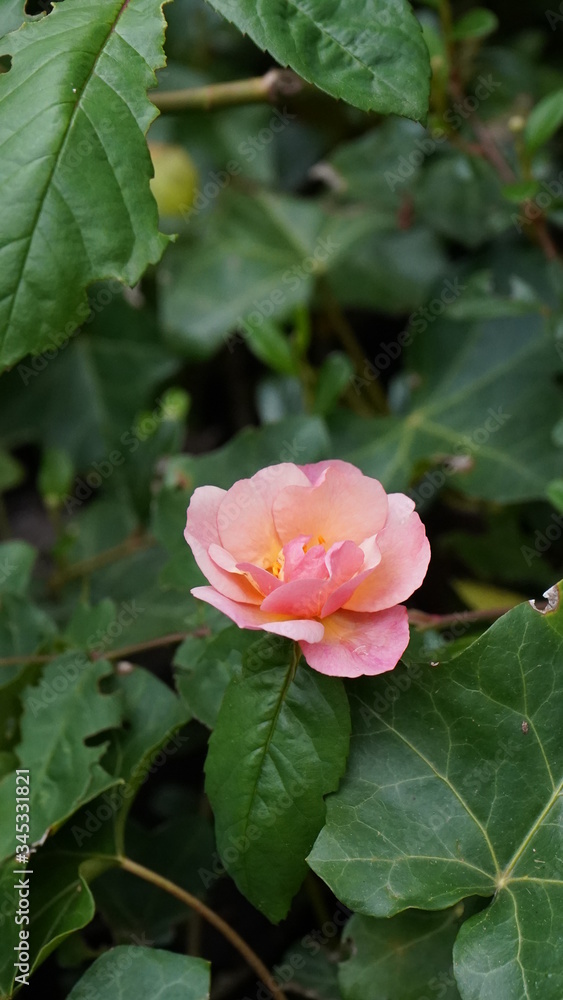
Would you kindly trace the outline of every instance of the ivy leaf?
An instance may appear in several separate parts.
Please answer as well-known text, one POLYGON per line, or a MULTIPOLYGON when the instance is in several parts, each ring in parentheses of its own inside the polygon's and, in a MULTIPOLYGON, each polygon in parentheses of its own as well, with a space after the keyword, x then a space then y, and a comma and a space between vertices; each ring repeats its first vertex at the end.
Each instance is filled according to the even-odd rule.
POLYGON ((279 63, 290 66, 302 77, 335 97, 340 98, 366 111, 373 110, 383 114, 396 114, 417 120, 425 119, 428 106, 430 69, 428 53, 417 21, 409 4, 403 0, 396 0, 391 4, 382 0, 348 0, 347 4, 335 3, 320 5, 299 4, 294 0, 283 0, 275 5, 257 7, 253 0, 212 0, 212 6, 252 39, 260 48, 268 50, 279 63))
POLYGON ((168 951, 124 945, 120 945, 101 955, 92 965, 71 991, 67 1000, 89 1000, 94 996, 105 996, 110 982, 113 996, 123 1000, 136 1000, 140 997, 156 997, 160 1000, 209 1000, 210 968, 208 963, 202 959, 178 954, 168 951))
POLYGON ((563 826, 561 821, 563 780, 562 701, 563 612, 560 586, 549 592, 547 609, 541 612, 527 603, 512 610, 446 666, 425 669, 415 674, 401 667, 395 672, 400 697, 385 706, 380 700, 381 680, 373 679, 350 686, 353 727, 352 749, 346 777, 338 793, 329 799, 326 824, 308 861, 345 904, 368 916, 389 916, 408 908, 441 909, 472 895, 494 898, 489 906, 462 926, 454 950, 455 974, 462 1000, 559 1000, 563 990, 563 962, 556 943, 563 914, 563 826))
MULTIPOLYGON (((101 661, 89 665, 84 659, 84 671, 65 701, 62 691, 35 719, 29 711, 30 699, 38 688, 30 688, 24 695, 27 713, 22 722, 22 734, 28 747, 35 736, 37 752, 47 753, 45 730, 50 723, 51 759, 47 767, 30 763, 30 816, 36 826, 35 812, 41 817, 49 810, 53 814, 51 777, 58 776, 61 784, 59 794, 68 802, 65 812, 73 811, 72 818, 33 855, 33 899, 30 928, 31 964, 34 970, 61 941, 91 921, 96 909, 89 882, 116 864, 116 858, 123 850, 123 824, 138 787, 151 767, 157 768, 177 752, 183 741, 176 731, 186 718, 186 710, 166 685, 140 667, 113 677, 113 694, 99 694, 95 679, 107 676, 109 666, 101 661), (93 766, 107 779, 99 784, 100 794, 96 795, 91 781, 87 794, 70 805, 74 788, 84 773, 84 759, 87 752, 102 760, 93 766), (105 710, 108 716, 104 724, 112 722, 108 715, 118 707, 125 727, 112 730, 107 742, 86 748, 81 740, 94 731, 94 723, 105 710), (70 739, 65 738, 65 718, 74 707, 76 717, 66 727, 74 730, 70 739)), ((13 885, 14 861, 9 859, 0 872, 0 898, 6 901, 0 914, 0 928, 6 918, 6 937, 19 931, 14 921, 17 896, 12 889, 2 889, 13 885)), ((10 995, 14 974, 12 946, 0 949, 0 994, 10 995)), ((63 668, 77 661, 72 653, 52 663, 53 673, 46 672, 44 679, 50 686, 39 691, 55 690, 56 679, 64 677, 63 668)), ((9 816, 15 801, 15 787, 8 788, 9 800, 3 798, 4 783, 0 783, 0 806, 3 816, 9 816)), ((7 850, 13 853, 15 820, 14 816, 4 826, 7 850)))
MULTIPOLYGON (((119 699, 113 695, 100 693, 99 682, 111 672, 111 665, 102 661, 91 663, 83 654, 71 653, 59 657, 48 665, 39 686, 27 688, 22 695, 24 710, 21 720, 21 739, 15 750, 21 768, 29 769, 32 775, 29 800, 30 823, 29 837, 31 843, 39 841, 49 828, 60 824, 81 805, 113 785, 116 780, 101 766, 100 761, 108 745, 106 740, 93 746, 85 744, 85 739, 120 725, 121 709, 119 699)), ((6 858, 14 852, 15 801, 15 773, 6 776, 0 784, 0 810, 3 816, 13 818, 0 827, 0 858, 6 858)))
MULTIPOLYGON (((421 310, 414 314, 414 325, 375 358, 352 383, 358 393, 401 353, 402 345, 409 345, 408 370, 417 381, 404 416, 364 420, 354 416, 332 422, 334 453, 357 465, 367 474, 381 480, 387 490, 406 490, 413 481, 417 484, 411 494, 418 503, 430 499, 446 484, 469 495, 502 503, 543 497, 548 484, 560 471, 560 450, 549 441, 554 414, 560 411, 561 395, 553 377, 558 365, 551 336, 539 317, 512 317, 484 322, 452 324, 445 319, 432 321, 432 314, 421 310)), ((464 293, 458 282, 445 282, 444 289, 448 296, 464 293)))
POLYGON ((0 287, 0 365, 11 365, 24 355, 58 345, 89 315, 84 288, 96 279, 111 278, 134 285, 149 263, 157 262, 168 240, 157 231, 157 207, 148 186, 152 168, 144 134, 157 112, 145 93, 155 82, 154 70, 164 63, 162 48, 164 24, 160 0, 65 0, 46 17, 25 23, 2 40, 3 53, 12 57, 11 70, 0 75, 0 99, 3 105, 0 169, 0 206, 4 233, 0 287))
POLYGON ((201 234, 172 246, 160 271, 162 320, 172 346, 196 361, 208 357, 225 343, 230 351, 253 334, 243 329, 245 320, 260 328, 265 318, 286 319, 297 306, 309 302, 317 278, 338 265, 345 249, 370 228, 370 219, 364 214, 328 214, 318 202, 261 191, 252 197, 233 191, 226 191, 212 214, 204 217, 201 234))
POLYGON ((367 995, 372 1000, 384 1000, 391 995, 396 1000, 420 1000, 421 995, 438 996, 446 1000, 460 1000, 453 973, 452 962, 452 949, 465 909, 463 903, 437 914, 413 910, 389 920, 376 919, 355 914, 348 923, 342 939, 351 948, 351 957, 339 965, 339 983, 344 1000, 363 1000, 367 995))
MULTIPOLYGON (((233 679, 226 691, 210 742, 206 766, 206 788, 215 815, 217 846, 226 868, 243 894, 274 923, 283 918, 308 869, 304 860, 322 824, 325 812, 324 795, 336 787, 345 766, 349 736, 349 715, 344 686, 338 678, 329 678, 301 666, 292 682, 288 665, 269 665, 267 660, 254 672, 233 679)), ((286 642, 276 658, 278 662, 291 655, 286 642)))

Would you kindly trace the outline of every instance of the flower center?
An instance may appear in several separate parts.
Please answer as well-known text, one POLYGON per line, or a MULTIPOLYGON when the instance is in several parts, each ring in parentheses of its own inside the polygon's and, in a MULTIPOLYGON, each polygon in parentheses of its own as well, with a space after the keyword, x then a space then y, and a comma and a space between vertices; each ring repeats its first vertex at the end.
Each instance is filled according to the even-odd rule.
POLYGON ((281 575, 283 579, 283 569, 285 561, 283 550, 280 551, 276 560, 272 566, 271 571, 276 578, 279 579, 281 575))
POLYGON ((315 540, 314 536, 311 536, 311 540, 302 546, 304 554, 311 548, 316 545, 321 545, 326 547, 326 541, 322 535, 318 535, 315 540))

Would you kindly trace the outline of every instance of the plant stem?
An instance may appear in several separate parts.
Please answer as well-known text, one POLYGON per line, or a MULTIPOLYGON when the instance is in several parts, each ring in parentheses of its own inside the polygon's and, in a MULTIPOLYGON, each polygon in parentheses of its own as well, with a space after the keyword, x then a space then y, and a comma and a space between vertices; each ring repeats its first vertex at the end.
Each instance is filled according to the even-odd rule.
POLYGON ((285 995, 276 983, 274 978, 259 957, 240 935, 221 917, 196 897, 171 881, 151 870, 126 857, 119 857, 119 863, 123 869, 164 890, 198 913, 221 933, 240 954, 251 967, 276 1000, 287 1000, 285 995))
MULTIPOLYGON (((361 377, 366 361, 364 352, 338 301, 324 280, 320 280, 320 284, 327 318, 331 328, 337 335, 344 349, 354 364, 357 374, 361 377)), ((367 395, 376 413, 381 414, 388 414, 388 406, 385 394, 377 381, 372 381, 368 379, 365 387, 367 395)))
MULTIPOLYGON (((190 635, 203 634, 197 632, 179 632, 122 647, 91 657, 92 660, 103 659, 110 661, 120 660, 137 653, 182 642, 190 635)), ((60 656, 64 650, 56 653, 19 655, 8 657, 0 658, 0 667, 16 666, 26 664, 38 664, 51 662, 60 656)))
POLYGON ((513 605, 501 607, 463 611, 443 615, 428 613, 413 609, 408 611, 409 622, 421 631, 433 628, 441 629, 453 624, 462 623, 470 624, 485 621, 495 620, 505 614, 512 609, 513 605))
POLYGON ((154 546, 156 542, 151 536, 144 534, 136 534, 131 536, 112 548, 103 551, 93 556, 70 565, 54 573, 48 583, 50 590, 58 590, 68 582, 90 574, 118 560, 136 552, 145 550, 154 546))
POLYGON ((293 96, 301 90, 304 85, 300 78, 290 70, 275 68, 270 70, 264 76, 192 88, 159 92, 149 95, 151 100, 161 112, 178 112, 188 110, 207 110, 243 104, 265 102, 275 102, 281 97, 293 96))

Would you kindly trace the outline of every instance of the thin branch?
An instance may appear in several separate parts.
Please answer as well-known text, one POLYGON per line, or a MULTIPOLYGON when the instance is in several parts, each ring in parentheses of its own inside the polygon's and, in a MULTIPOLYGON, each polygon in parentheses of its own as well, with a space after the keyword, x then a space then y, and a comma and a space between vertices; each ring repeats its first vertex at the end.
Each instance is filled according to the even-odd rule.
MULTIPOLYGON (((367 359, 351 325, 348 321, 338 301, 324 278, 319 282, 327 320, 332 330, 338 337, 343 348, 354 365, 357 374, 361 379, 367 359)), ((380 384, 376 380, 362 379, 362 385, 375 411, 379 414, 388 414, 388 406, 385 394, 380 384)))
MULTIPOLYGON (((93 660, 100 659, 111 661, 121 660, 135 654, 146 650, 158 648, 180 643, 191 635, 201 636, 206 634, 207 630, 201 629, 190 632, 180 632, 125 646, 96 655, 92 654, 90 658, 93 660)), ((68 650, 63 650, 56 653, 46 654, 38 654, 18 655, 0 658, 0 668, 30 664, 39 664, 52 662, 68 650)))
POLYGON ((164 890, 198 913, 221 933, 240 954, 254 971, 262 982, 272 994, 274 1000, 287 1000, 286 996, 276 983, 274 978, 259 957, 240 935, 221 917, 196 897, 166 878, 126 857, 119 857, 119 863, 123 869, 164 890))
POLYGON ((77 562, 55 572, 49 581, 49 589, 58 590, 68 582, 88 575, 118 560, 136 552, 147 550, 156 544, 155 539, 145 534, 131 536, 115 546, 86 559, 77 562))
POLYGON ((501 607, 463 611, 443 615, 428 613, 414 609, 409 609, 408 615, 410 624, 414 625, 417 629, 422 631, 433 628, 442 629, 454 624, 463 623, 470 624, 482 621, 494 621, 512 609, 513 605, 501 607))
POLYGON ((179 112, 189 110, 206 110, 244 104, 268 102, 274 103, 281 98, 293 96, 303 88, 304 83, 293 71, 279 68, 270 69, 264 76, 199 87, 178 90, 157 92, 149 95, 150 99, 161 112, 179 112))

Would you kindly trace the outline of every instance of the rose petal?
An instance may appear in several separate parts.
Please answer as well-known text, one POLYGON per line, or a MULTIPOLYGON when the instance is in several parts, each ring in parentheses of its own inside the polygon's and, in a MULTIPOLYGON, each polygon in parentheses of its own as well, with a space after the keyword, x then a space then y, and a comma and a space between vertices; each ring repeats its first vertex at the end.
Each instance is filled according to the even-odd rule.
POLYGON ((285 487, 276 497, 273 504, 273 517, 277 533, 284 545, 297 536, 305 534, 329 548, 335 543, 350 540, 359 544, 367 538, 377 533, 384 525, 387 517, 387 497, 380 482, 361 475, 345 462, 327 466, 316 485, 285 487))
POLYGON ((304 473, 296 466, 290 463, 282 463, 262 470, 249 479, 241 480, 234 484, 223 498, 217 516, 218 529, 222 546, 230 552, 238 562, 249 562, 266 568, 274 563, 282 545, 275 527, 272 514, 273 500, 284 487, 294 487, 308 482, 304 473))
POLYGON ((314 545, 304 551, 305 546, 309 541, 309 536, 301 535, 291 541, 283 547, 283 581, 287 582, 304 577, 311 579, 328 579, 329 571, 326 565, 326 552, 323 545, 314 545))
POLYGON ((235 577, 216 564, 210 557, 208 549, 220 543, 217 521, 218 510, 226 494, 224 490, 210 486, 196 488, 192 496, 187 512, 187 520, 184 536, 193 553, 196 562, 202 572, 211 584, 226 597, 251 603, 260 604, 261 597, 245 577, 239 575, 235 577))
POLYGON ((319 615, 326 598, 326 582, 312 579, 303 578, 284 583, 281 587, 268 595, 261 604, 262 611, 300 618, 313 618, 319 615))
POLYGON ((338 611, 324 620, 325 634, 322 640, 314 643, 306 640, 300 640, 300 646, 307 663, 315 670, 331 676, 354 677, 379 674, 393 669, 407 647, 409 640, 408 615, 405 606, 398 606, 372 614, 338 611))
POLYGON ((246 574, 264 597, 278 588, 282 585, 282 581, 274 576, 272 573, 249 562, 236 563, 238 570, 246 574))
POLYGON ((377 543, 381 553, 381 562, 358 588, 346 603, 346 609, 361 612, 370 612, 382 610, 407 599, 421 584, 425 576, 430 558, 430 549, 424 526, 414 508, 414 501, 402 494, 389 494, 389 514, 385 527, 377 534, 377 543))
POLYGON ((231 600, 218 592, 212 587, 199 587, 191 590, 192 595, 204 601, 224 613, 240 627, 255 630, 262 630, 296 640, 305 640, 310 643, 318 643, 324 635, 324 627, 321 622, 295 619, 288 619, 280 615, 266 614, 254 605, 245 604, 231 600))
POLYGON ((315 485, 324 478, 323 474, 329 468, 333 468, 338 469, 349 477, 355 476, 358 477, 364 477, 362 471, 352 464, 338 459, 330 459, 315 463, 311 463, 299 466, 299 467, 305 474, 311 484, 315 485))

